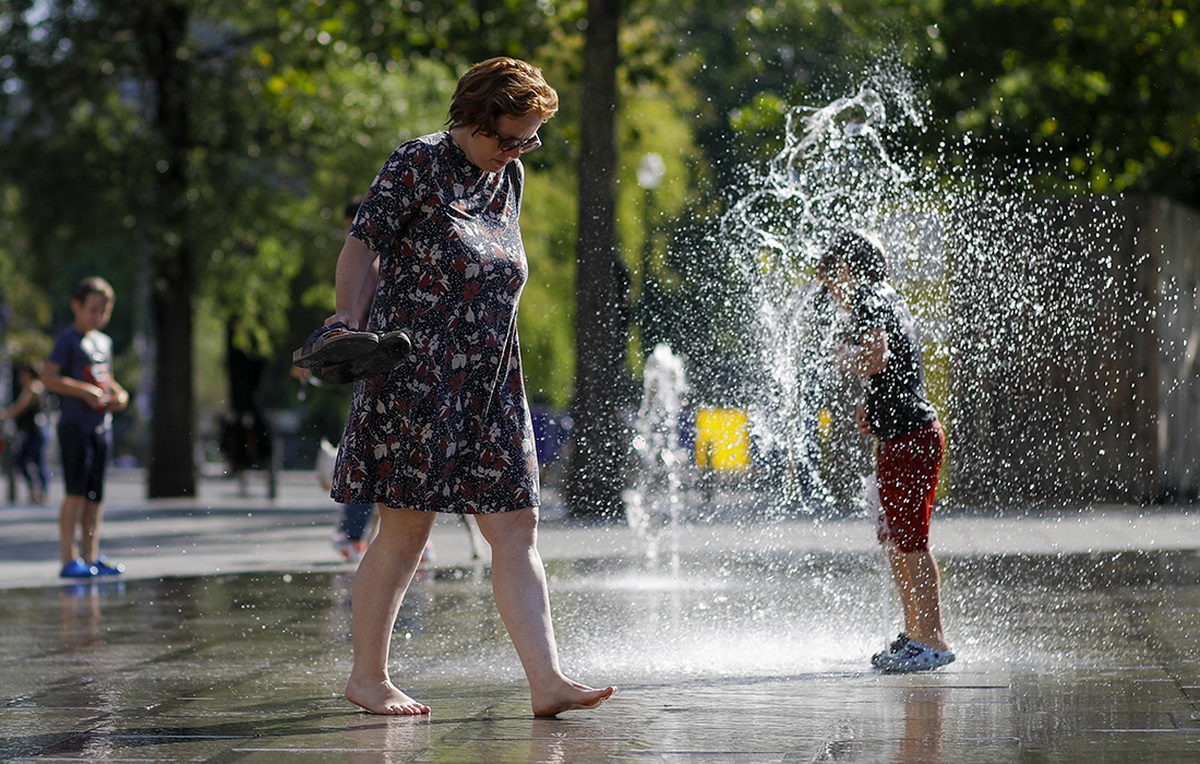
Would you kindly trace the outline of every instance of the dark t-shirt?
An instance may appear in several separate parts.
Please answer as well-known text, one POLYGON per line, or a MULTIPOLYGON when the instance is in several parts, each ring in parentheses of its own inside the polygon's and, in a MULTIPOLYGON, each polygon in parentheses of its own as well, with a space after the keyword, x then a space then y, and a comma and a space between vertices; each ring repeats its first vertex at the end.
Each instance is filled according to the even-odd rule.
POLYGON ((38 431, 41 425, 39 419, 43 407, 42 394, 34 390, 30 404, 19 414, 13 420, 19 433, 30 433, 38 431))
POLYGON ((883 371, 866 378, 866 407, 873 434, 881 440, 890 440, 918 430, 936 420, 937 414, 925 396, 922 360, 913 316, 900 296, 889 284, 880 282, 861 286, 851 299, 855 330, 859 336, 878 329, 885 329, 890 356, 883 371))
MULTIPOLYGON (((92 331, 82 334, 72 326, 64 330, 57 339, 49 360, 59 366, 61 375, 93 384, 108 392, 111 378, 111 337, 99 331, 92 331)), ((111 413, 94 410, 83 399, 63 394, 60 398, 60 425, 71 424, 86 430, 107 431, 111 421, 111 413)))

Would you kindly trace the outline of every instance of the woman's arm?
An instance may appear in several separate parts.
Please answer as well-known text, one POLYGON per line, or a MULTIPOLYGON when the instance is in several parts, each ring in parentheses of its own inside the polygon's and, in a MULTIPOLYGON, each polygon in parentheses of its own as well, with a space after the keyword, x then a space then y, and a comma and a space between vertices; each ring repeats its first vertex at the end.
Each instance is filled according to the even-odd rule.
POLYGON ((377 282, 376 260, 378 256, 364 243, 351 235, 346 239, 338 259, 335 278, 335 288, 336 302, 335 313, 325 320, 326 325, 342 320, 350 329, 361 329, 366 322, 362 319, 369 307, 368 291, 373 298, 374 289, 367 290, 373 277, 377 282))

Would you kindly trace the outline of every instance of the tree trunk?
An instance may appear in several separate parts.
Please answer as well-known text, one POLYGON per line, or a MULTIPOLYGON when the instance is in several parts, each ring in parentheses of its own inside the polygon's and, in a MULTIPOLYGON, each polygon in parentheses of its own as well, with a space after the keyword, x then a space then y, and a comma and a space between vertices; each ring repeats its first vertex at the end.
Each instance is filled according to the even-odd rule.
POLYGON ((626 402, 627 288, 629 279, 619 253, 615 222, 617 153, 615 127, 617 104, 616 80, 620 0, 589 0, 587 15, 588 24, 583 75, 583 107, 582 111, 576 297, 576 358, 574 417, 574 448, 566 494, 572 515, 618 518, 623 510, 621 495, 625 480, 628 439, 623 413, 626 402))
POLYGON ((192 496, 197 492, 193 455, 194 429, 193 425, 194 403, 192 360, 193 297, 195 289, 193 255, 188 228, 188 154, 191 138, 188 92, 191 71, 187 56, 179 55, 187 36, 188 6, 166 2, 150 10, 144 35, 156 93, 154 124, 160 143, 155 233, 151 280, 151 302, 156 351, 147 493, 150 498, 192 496))

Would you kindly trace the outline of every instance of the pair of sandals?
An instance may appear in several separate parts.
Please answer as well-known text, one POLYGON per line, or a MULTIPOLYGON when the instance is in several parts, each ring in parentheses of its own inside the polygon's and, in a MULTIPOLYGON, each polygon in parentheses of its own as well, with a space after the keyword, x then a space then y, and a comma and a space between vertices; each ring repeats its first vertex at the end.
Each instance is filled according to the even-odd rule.
POLYGON ((332 384, 342 384, 389 373, 406 361, 412 349, 411 337, 402 330, 381 333, 350 330, 344 322, 339 321, 319 328, 308 337, 302 347, 293 352, 293 366, 312 370, 313 377, 332 384))

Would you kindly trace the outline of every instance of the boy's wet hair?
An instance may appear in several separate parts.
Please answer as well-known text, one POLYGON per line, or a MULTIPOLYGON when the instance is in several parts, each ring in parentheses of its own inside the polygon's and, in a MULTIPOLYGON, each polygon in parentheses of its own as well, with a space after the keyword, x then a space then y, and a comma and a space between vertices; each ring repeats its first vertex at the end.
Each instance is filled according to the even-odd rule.
POLYGON ((838 232, 832 239, 828 248, 818 264, 817 271, 821 277, 829 277, 842 265, 848 266, 852 276, 863 283, 873 283, 886 280, 887 276, 886 258, 877 237, 872 232, 845 229, 838 232))
POLYGON ((100 294, 105 300, 106 304, 112 304, 115 299, 115 293, 111 285, 103 278, 98 276, 86 277, 78 283, 72 295, 72 300, 83 304, 91 294, 100 294))

